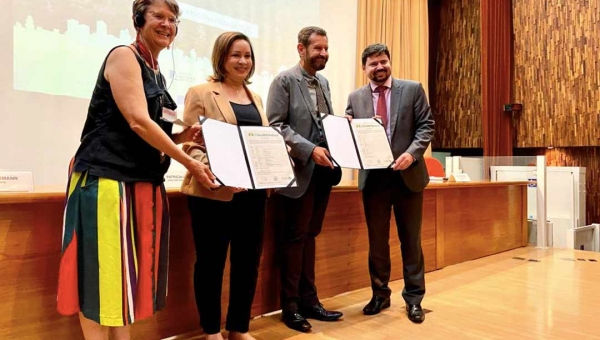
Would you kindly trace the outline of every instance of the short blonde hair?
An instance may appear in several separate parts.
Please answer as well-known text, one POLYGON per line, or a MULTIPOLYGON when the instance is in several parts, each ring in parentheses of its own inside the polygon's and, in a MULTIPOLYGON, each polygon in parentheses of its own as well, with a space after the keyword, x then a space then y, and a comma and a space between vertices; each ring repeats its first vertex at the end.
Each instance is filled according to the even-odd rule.
POLYGON ((250 80, 255 70, 255 57, 252 45, 248 37, 244 34, 240 32, 224 32, 217 38, 214 44, 213 50, 211 58, 213 71, 213 75, 209 77, 209 81, 216 81, 221 82, 226 78, 226 73, 224 65, 231 47, 236 40, 245 40, 250 46, 252 65, 250 71, 245 80, 245 84, 251 84, 250 80))

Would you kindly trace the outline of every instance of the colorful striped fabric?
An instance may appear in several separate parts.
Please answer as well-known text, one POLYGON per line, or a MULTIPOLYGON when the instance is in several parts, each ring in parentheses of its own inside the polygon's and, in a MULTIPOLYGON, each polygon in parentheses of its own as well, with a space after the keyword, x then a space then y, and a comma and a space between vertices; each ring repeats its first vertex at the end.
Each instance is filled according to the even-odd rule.
POLYGON ((169 214, 168 203, 164 186, 145 182, 125 183, 74 171, 69 178, 67 197, 64 216, 62 256, 60 265, 57 304, 57 311, 63 315, 72 315, 81 311, 85 317, 105 326, 124 326, 151 316, 165 306, 167 287, 169 230, 169 214))

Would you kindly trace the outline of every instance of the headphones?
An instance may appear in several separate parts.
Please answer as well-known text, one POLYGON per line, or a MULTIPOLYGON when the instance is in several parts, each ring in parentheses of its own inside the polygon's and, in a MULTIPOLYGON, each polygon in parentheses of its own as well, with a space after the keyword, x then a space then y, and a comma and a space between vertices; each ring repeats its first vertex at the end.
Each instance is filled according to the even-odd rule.
MULTIPOLYGON (((134 12, 133 22, 135 28, 140 29, 143 27, 146 22, 143 12, 138 10, 139 11, 134 12)), ((136 4, 139 0, 134 0, 132 5, 133 9, 134 11, 136 6, 136 4)), ((178 32, 178 25, 175 25, 175 36, 177 36, 178 32)))

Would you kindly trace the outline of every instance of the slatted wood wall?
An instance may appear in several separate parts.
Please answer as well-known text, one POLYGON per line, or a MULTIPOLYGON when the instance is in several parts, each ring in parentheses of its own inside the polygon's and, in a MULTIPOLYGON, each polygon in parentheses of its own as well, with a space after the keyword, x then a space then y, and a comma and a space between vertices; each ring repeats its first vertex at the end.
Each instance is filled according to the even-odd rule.
POLYGON ((578 1, 552 0, 543 1, 513 0, 514 60, 514 81, 513 88, 515 101, 523 103, 524 110, 516 119, 516 147, 545 147, 533 153, 547 155, 549 166, 584 166, 587 171, 587 223, 600 222, 600 132, 600 61, 600 0, 578 1), (555 149, 546 149, 552 145, 555 149))
MULTIPOLYGON (((513 0, 514 54, 514 101, 523 103, 525 109, 516 119, 516 147, 539 147, 600 146, 600 135, 589 127, 600 126, 600 63, 597 57, 600 51, 600 0, 569 2, 562 0, 534 1, 523 0, 513 0)), ((438 34, 433 50, 437 51, 431 71, 435 80, 435 96, 433 108, 436 115, 436 137, 433 148, 467 148, 482 147, 481 108, 481 57, 480 0, 441 1, 440 8, 438 34)))
POLYGON ((480 20, 480 0, 455 0, 441 2, 439 15, 440 21, 436 27, 438 31, 436 45, 437 54, 429 57, 436 58, 434 73, 435 71, 435 99, 433 108, 436 123, 434 148, 482 148, 481 93, 481 61, 480 20))
MULTIPOLYGON (((515 148, 515 155, 527 155, 546 154, 550 166, 584 166, 587 170, 587 223, 600 222, 600 110, 600 13, 600 0, 577 1, 555 0, 540 1, 522 0, 513 0, 514 64, 513 100, 524 104, 524 110, 515 117, 515 148)), ((480 0, 442 0, 436 2, 436 35, 431 49, 437 51, 432 57, 431 68, 435 98, 431 101, 436 120, 436 138, 433 143, 434 149, 482 148, 483 144, 481 118, 481 55, 480 0)))
POLYGON ((600 146, 600 138, 600 77, 600 0, 577 1, 555 0, 538 1, 524 0, 513 0, 514 54, 514 97, 517 102, 523 103, 524 109, 518 120, 517 139, 517 147, 539 147, 600 146))

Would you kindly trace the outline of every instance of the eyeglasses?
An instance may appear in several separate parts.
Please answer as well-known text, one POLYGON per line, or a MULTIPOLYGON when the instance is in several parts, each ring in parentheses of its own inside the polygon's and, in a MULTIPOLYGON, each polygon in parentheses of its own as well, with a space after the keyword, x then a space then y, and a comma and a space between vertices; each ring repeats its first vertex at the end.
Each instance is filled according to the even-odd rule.
POLYGON ((170 16, 168 17, 164 14, 152 11, 149 11, 148 14, 149 14, 156 20, 160 22, 164 22, 166 18, 168 21, 169 25, 173 26, 177 26, 181 22, 174 16, 170 16))

